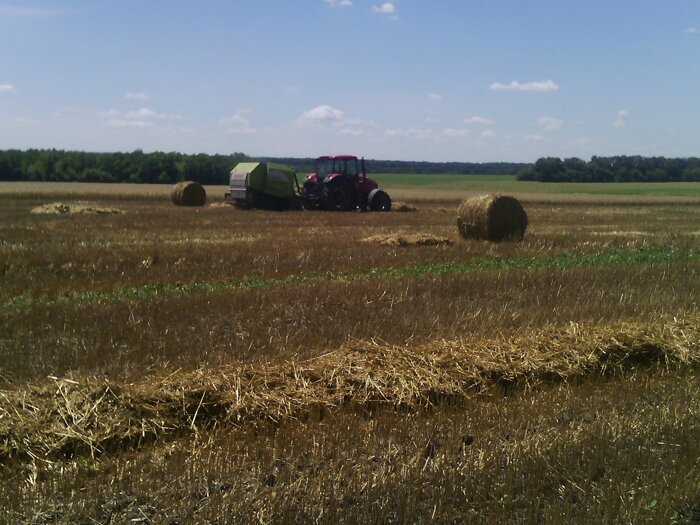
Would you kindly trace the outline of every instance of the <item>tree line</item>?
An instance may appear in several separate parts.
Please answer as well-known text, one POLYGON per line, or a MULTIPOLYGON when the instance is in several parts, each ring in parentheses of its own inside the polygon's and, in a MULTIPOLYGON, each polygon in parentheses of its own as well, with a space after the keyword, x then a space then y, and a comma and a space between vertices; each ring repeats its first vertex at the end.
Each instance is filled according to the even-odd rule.
POLYGON ((600 157, 594 156, 587 162, 578 158, 568 158, 563 160, 556 157, 539 158, 534 164, 518 171, 518 179, 526 181, 557 182, 700 182, 700 159, 695 157, 687 158, 676 158, 628 156, 600 157))
MULTIPOLYGON (((393 173, 402 174, 456 174, 509 175, 514 175, 530 164, 524 163, 494 162, 480 163, 452 162, 403 161, 388 160, 366 159, 365 165, 368 175, 393 173)), ((265 157, 260 160, 263 160, 280 163, 289 166, 299 173, 309 173, 314 171, 315 158, 299 158, 265 157)))
POLYGON ((209 155, 203 154, 189 155, 175 152, 167 153, 162 152, 146 153, 140 150, 126 153, 92 153, 76 151, 48 150, 31 149, 26 151, 16 150, 0 150, 0 180, 7 181, 104 182, 153 183, 165 183, 170 184, 184 180, 191 180, 206 184, 228 184, 230 171, 238 162, 250 160, 244 153, 234 153, 230 155, 209 155))
MULTIPOLYGON (((235 153, 228 155, 189 154, 157 152, 148 153, 138 150, 132 152, 100 153, 74 151, 29 149, 31 150, 0 150, 0 181, 56 181, 158 183, 170 184, 183 180, 191 180, 206 184, 228 184, 230 170, 239 162, 261 160, 273 161, 288 165, 301 174, 312 172, 314 168, 314 158, 295 158, 265 157, 254 159, 243 153, 235 153)), ((455 174, 517 175, 518 180, 550 182, 635 182, 700 181, 700 159, 630 156, 593 157, 587 162, 578 158, 561 159, 556 157, 539 158, 534 164, 498 162, 484 163, 396 161, 388 160, 365 160, 367 174, 378 173, 455 174)))
MULTIPOLYGON (((102 182, 153 183, 171 184, 183 180, 191 180, 206 184, 228 184, 230 171, 238 162, 262 160, 284 163, 302 174, 314 172, 314 158, 278 158, 266 157, 255 159, 239 152, 228 155, 189 154, 157 152, 148 153, 138 150, 132 152, 98 153, 49 149, 11 150, 0 150, 0 180, 7 181, 102 182)), ((365 160, 367 173, 476 174, 513 175, 528 164, 497 162, 490 163, 428 162, 365 160)))

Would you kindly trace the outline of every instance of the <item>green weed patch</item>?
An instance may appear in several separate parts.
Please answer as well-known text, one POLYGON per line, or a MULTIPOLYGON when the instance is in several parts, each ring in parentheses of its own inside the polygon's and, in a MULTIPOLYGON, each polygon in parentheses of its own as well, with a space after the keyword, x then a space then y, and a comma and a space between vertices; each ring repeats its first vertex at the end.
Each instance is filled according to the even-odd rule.
POLYGON ((33 298, 22 295, 16 296, 2 306, 7 309, 16 309, 39 305, 82 303, 95 304, 120 300, 145 300, 164 295, 186 295, 194 293, 209 293, 237 289, 262 289, 274 286, 288 286, 310 284, 332 281, 362 281, 378 278, 418 278, 448 274, 463 274, 475 272, 509 271, 513 270, 562 269, 581 267, 646 264, 700 259, 700 250, 690 250, 682 251, 671 245, 659 245, 634 250, 628 249, 616 249, 590 255, 569 253, 545 256, 481 257, 469 262, 447 262, 422 264, 397 267, 378 267, 348 272, 330 272, 292 275, 284 278, 249 277, 244 279, 213 281, 196 281, 189 283, 157 283, 133 287, 128 286, 110 291, 87 291, 33 298))

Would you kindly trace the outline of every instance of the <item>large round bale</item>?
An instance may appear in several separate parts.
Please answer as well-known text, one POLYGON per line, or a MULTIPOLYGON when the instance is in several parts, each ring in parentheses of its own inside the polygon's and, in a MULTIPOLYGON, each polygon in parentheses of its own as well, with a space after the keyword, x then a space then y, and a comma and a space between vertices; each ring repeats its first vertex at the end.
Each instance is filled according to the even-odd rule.
POLYGON ((172 190, 171 195, 172 200, 175 205, 184 206, 203 206, 206 202, 206 191, 202 185, 193 181, 182 181, 175 184, 172 190))
POLYGON ((497 242, 505 240, 522 240, 528 224, 528 216, 520 203, 515 197, 488 194, 471 198, 462 202, 458 210, 457 224, 459 232, 465 239, 479 239, 497 242))

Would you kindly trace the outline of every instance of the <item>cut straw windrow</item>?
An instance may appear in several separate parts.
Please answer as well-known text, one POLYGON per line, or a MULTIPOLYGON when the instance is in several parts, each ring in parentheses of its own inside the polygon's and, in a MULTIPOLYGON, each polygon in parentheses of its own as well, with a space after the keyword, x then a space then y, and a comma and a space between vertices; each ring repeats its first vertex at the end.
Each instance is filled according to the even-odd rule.
POLYGON ((306 361, 262 364, 238 364, 158 375, 138 383, 120 383, 102 378, 74 376, 66 378, 51 377, 37 384, 14 386, 0 392, 0 461, 45 459, 49 460, 81 454, 95 454, 126 449, 143 442, 190 432, 213 425, 240 425, 266 421, 281 421, 320 409, 331 410, 345 405, 426 406, 442 398, 459 399, 491 392, 495 384, 535 384, 610 372, 632 364, 657 363, 692 365, 700 363, 700 313, 694 312, 665 323, 594 326, 571 324, 564 328, 549 327, 516 337, 500 337, 489 340, 474 338, 435 341, 416 345, 395 346, 372 341, 352 341, 338 349, 306 361))

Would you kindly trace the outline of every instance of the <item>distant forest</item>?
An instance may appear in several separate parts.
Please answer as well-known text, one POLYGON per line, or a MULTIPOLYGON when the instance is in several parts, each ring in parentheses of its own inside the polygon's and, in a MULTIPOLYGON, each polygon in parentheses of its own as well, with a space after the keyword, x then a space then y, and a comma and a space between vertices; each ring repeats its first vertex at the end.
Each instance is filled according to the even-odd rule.
POLYGON ((700 182, 700 158, 677 158, 626 156, 600 157, 595 156, 588 162, 578 158, 561 159, 556 157, 540 158, 532 165, 518 171, 518 179, 526 181, 559 182, 700 182))
MULTIPOLYGON (((230 170, 239 162, 262 160, 278 162, 290 166, 300 174, 313 172, 314 158, 286 158, 272 157, 252 158, 242 153, 223 155, 169 153, 161 152, 145 153, 140 150, 121 153, 93 153, 74 151, 32 149, 28 150, 0 150, 0 181, 53 181, 159 183, 170 184, 183 180, 191 180, 206 184, 228 184, 230 170)), ((392 173, 415 174, 452 174, 517 175, 519 180, 548 182, 637 182, 700 181, 700 159, 629 156, 594 157, 589 162, 576 158, 561 159, 555 157, 541 158, 533 164, 500 162, 482 163, 450 162, 446 163, 380 160, 366 159, 365 164, 368 175, 392 173)))
POLYGON ((228 184, 229 172, 237 163, 249 159, 244 153, 234 153, 230 155, 189 155, 178 153, 145 153, 139 150, 128 153, 92 153, 73 151, 49 150, 26 150, 0 150, 0 180, 11 181, 123 182, 136 183, 172 183, 183 180, 191 180, 206 184, 228 184))
MULTIPOLYGON (((157 183, 171 184, 183 180, 191 180, 206 184, 228 184, 230 170, 239 162, 245 161, 266 160, 287 164, 301 174, 313 172, 313 158, 266 158, 254 159, 242 153, 223 155, 168 153, 161 152, 145 153, 139 150, 126 153, 93 153, 73 151, 31 149, 26 151, 14 150, 0 150, 0 181, 51 181, 157 183)), ((410 173, 514 175, 528 164, 518 163, 443 163, 396 161, 365 160, 367 173, 410 173)))
MULTIPOLYGON (((492 162, 486 163, 446 162, 401 161, 365 159, 365 165, 368 176, 373 173, 384 174, 390 173, 403 174, 455 174, 513 175, 530 165, 525 163, 492 162)), ((299 173, 308 173, 313 172, 314 158, 281 158, 265 157, 260 159, 287 165, 294 169, 299 173)))

